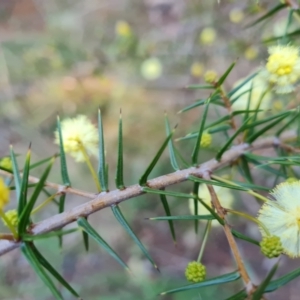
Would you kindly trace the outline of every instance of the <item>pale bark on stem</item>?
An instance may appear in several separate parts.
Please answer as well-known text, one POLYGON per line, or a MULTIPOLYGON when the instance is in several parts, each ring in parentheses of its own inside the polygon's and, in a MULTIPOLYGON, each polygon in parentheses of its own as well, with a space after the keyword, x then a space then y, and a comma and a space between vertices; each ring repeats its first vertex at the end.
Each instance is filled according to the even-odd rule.
MULTIPOLYGON (((70 210, 53 216, 38 223, 33 225, 30 233, 34 235, 46 233, 55 230, 59 229, 75 221, 80 217, 85 217, 104 208, 144 194, 142 187, 137 184, 128 187, 123 190, 116 190, 108 192, 103 192, 98 195, 82 191, 54 183, 46 182, 45 187, 53 188, 59 192, 69 193, 92 199, 90 201, 75 207, 70 210)), ((207 172, 210 174, 215 171, 229 165, 235 161, 246 152, 273 147, 277 147, 281 144, 295 139, 297 136, 295 131, 289 131, 282 134, 280 138, 271 137, 259 139, 251 145, 244 143, 233 147, 224 153, 220 161, 212 159, 196 167, 192 167, 187 169, 181 170, 152 179, 147 182, 148 187, 156 189, 161 189, 187 180, 190 175, 201 177, 207 172)), ((0 255, 10 251, 20 246, 20 243, 0 240, 0 255)), ((40 179, 30 176, 29 181, 36 184, 40 179)), ((1 170, 0 174, 8 174, 1 170)))
MULTIPOLYGON (((217 195, 212 185, 207 185, 209 192, 211 196, 212 206, 213 207, 215 208, 217 213, 224 222, 223 228, 230 247, 235 260, 238 267, 238 270, 247 288, 248 295, 252 293, 254 289, 254 286, 251 281, 239 252, 237 245, 232 234, 231 229, 226 220, 226 211, 221 205, 217 195)), ((205 172, 202 177, 207 180, 211 180, 210 174, 209 172, 205 172)))

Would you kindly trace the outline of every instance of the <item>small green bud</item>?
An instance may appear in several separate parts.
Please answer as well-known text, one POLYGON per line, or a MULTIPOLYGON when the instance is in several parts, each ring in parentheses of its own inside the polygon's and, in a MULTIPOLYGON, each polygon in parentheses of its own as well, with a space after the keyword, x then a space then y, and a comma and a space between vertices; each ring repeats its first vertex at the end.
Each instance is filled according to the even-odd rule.
POLYGON ((211 145, 212 141, 212 136, 211 134, 207 132, 203 132, 200 143, 200 147, 205 148, 209 147, 211 145))
POLYGON ((202 264, 198 262, 194 261, 188 264, 185 271, 185 275, 188 281, 194 282, 195 283, 200 282, 204 280, 206 276, 206 267, 202 264))
MULTIPOLYGON (((17 227, 18 225, 18 215, 17 210, 13 209, 14 210, 8 210, 5 214, 6 217, 10 222, 12 226, 17 227)), ((2 219, 3 223, 6 227, 8 226, 6 222, 2 219)))
POLYGON ((216 82, 218 77, 217 73, 213 70, 208 70, 204 75, 204 79, 206 83, 208 83, 212 84, 216 82))
POLYGON ((265 236, 260 243, 261 251, 266 257, 271 258, 278 257, 283 251, 283 249, 281 241, 279 237, 275 236, 265 236))

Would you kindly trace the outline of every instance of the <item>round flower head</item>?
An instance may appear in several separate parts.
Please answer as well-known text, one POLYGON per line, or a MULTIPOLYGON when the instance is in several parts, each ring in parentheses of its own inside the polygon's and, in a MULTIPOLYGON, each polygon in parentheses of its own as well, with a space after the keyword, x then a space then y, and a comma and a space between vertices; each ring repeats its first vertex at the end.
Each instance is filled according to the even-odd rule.
MULTIPOLYGON (((12 225, 12 226, 17 227, 18 225, 18 214, 17 210, 13 209, 15 210, 9 210, 6 212, 5 213, 6 218, 9 220, 12 225)), ((8 226, 5 220, 2 220, 4 225, 8 227, 8 226)))
POLYGON ((5 157, 1 159, 0 162, 0 166, 8 170, 12 170, 12 163, 10 157, 5 157))
POLYGON ((127 38, 132 36, 132 31, 130 25, 125 21, 118 21, 116 24, 115 28, 115 32, 117 36, 123 37, 127 38))
POLYGON ((266 257, 271 258, 277 257, 282 253, 283 249, 281 241, 279 237, 275 236, 265 236, 260 243, 261 251, 266 257))
POLYGON ((185 275, 188 281, 194 282, 195 283, 200 282, 204 280, 206 276, 206 267, 202 264, 198 262, 194 261, 191 261, 187 266, 185 271, 185 275))
POLYGON ((215 41, 217 34, 214 28, 208 27, 207 27, 203 29, 199 37, 199 41, 203 44, 206 45, 210 45, 215 41))
MULTIPOLYGON (((275 201, 270 200, 263 205, 259 212, 258 219, 267 228, 271 235, 280 237, 284 253, 291 257, 296 257, 300 256, 300 184, 300 180, 295 182, 284 182, 276 186, 271 194, 277 200, 275 201)), ((263 228, 261 228, 262 235, 265 236, 266 234, 263 228)))
POLYGON ((6 206, 8 204, 9 200, 9 195, 10 191, 9 189, 4 182, 1 176, 0 179, 0 210, 3 210, 4 206, 6 206))
POLYGON ((231 10, 229 16, 231 22, 235 23, 239 23, 244 19, 244 15, 243 11, 237 8, 235 8, 231 10))
POLYGON ((288 45, 285 46, 280 45, 276 46, 273 46, 268 49, 269 57, 266 66, 266 75, 270 83, 274 85, 275 91, 278 93, 291 93, 294 89, 294 85, 298 80, 300 76, 300 64, 299 51, 297 47, 288 45))
POLYGON ((198 62, 194 62, 191 67, 190 70, 191 75, 197 78, 198 78, 199 76, 200 78, 203 73, 204 68, 202 64, 198 62))
POLYGON ((213 70, 208 70, 204 75, 204 79, 206 83, 214 83, 216 82, 218 78, 218 74, 213 70))
MULTIPOLYGON (((76 161, 80 162, 85 161, 82 149, 86 151, 88 155, 97 155, 98 143, 98 132, 96 128, 86 116, 82 115, 78 115, 76 118, 72 118, 66 119, 61 122, 61 127, 64 149, 66 153, 70 153, 75 159, 76 161)), ((55 133, 55 143, 59 145, 59 135, 57 130, 55 133)))
MULTIPOLYGON (((222 206, 223 206, 227 208, 233 207, 232 206, 234 199, 233 195, 229 189, 217 186, 214 186, 214 189, 222 206)), ((206 184, 200 184, 198 190, 198 197, 208 205, 211 207, 211 197, 210 193, 206 184)), ((209 214, 211 213, 199 202, 198 203, 198 215, 202 215, 209 214)), ((190 198, 192 199, 189 199, 189 207, 191 214, 195 213, 194 199, 190 198)), ((217 226, 220 224, 216 221, 212 221, 212 226, 217 226)))
POLYGON ((159 59, 157 58, 149 58, 142 63, 141 68, 141 73, 143 77, 147 80, 154 80, 159 78, 162 74, 163 68, 161 63, 159 59))
POLYGON ((207 132, 203 132, 200 143, 200 147, 203 148, 207 148, 211 145, 212 141, 212 136, 211 134, 207 132))
POLYGON ((251 46, 247 48, 246 48, 244 53, 244 57, 248 60, 250 61, 255 59, 256 57, 257 59, 258 53, 259 55, 257 48, 256 48, 252 46, 251 46))

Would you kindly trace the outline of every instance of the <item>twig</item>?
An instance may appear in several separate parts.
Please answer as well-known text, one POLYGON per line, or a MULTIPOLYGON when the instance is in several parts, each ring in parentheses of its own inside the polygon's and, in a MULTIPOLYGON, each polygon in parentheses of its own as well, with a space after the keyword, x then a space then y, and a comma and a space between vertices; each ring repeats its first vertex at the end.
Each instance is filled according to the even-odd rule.
MULTIPOLYGON (((104 208, 144 194, 142 187, 137 184, 126 188, 123 190, 116 190, 109 192, 103 192, 95 196, 93 194, 66 187, 53 183, 47 182, 46 186, 68 193, 84 196, 88 198, 94 198, 90 201, 73 208, 71 210, 53 216, 38 223, 33 225, 30 233, 36 235, 49 232, 63 227, 75 221, 80 217, 84 217, 96 212, 104 208)), ((278 146, 278 138, 269 137, 256 140, 252 145, 246 144, 241 144, 233 147, 224 153, 220 161, 213 159, 206 162, 197 167, 193 167, 175 172, 170 174, 164 175, 148 181, 147 184, 150 188, 161 189, 187 180, 190 175, 202 177, 204 173, 208 172, 209 174, 217 170, 229 165, 246 152, 269 148, 274 146, 278 146)), ((10 251, 20 246, 21 243, 5 241, 0 241, 0 255, 10 251)), ((282 134, 279 140, 282 143, 295 139, 297 135, 295 131, 289 131, 282 134)), ((29 180, 32 182, 38 182, 40 179, 30 176, 29 180)))
MULTIPOLYGON (((212 205, 216 210, 218 214, 224 221, 224 226, 223 224, 224 231, 226 236, 233 255, 237 264, 238 268, 238 270, 247 288, 247 291, 248 295, 253 293, 255 287, 252 283, 250 278, 245 267, 242 259, 239 252, 237 245, 231 232, 230 226, 227 223, 225 218, 226 216, 226 211, 221 205, 217 195, 215 192, 214 187, 211 185, 207 185, 210 195, 211 195, 212 205)), ((210 180, 211 180, 211 178, 209 172, 205 172, 203 175, 203 179, 210 180)))

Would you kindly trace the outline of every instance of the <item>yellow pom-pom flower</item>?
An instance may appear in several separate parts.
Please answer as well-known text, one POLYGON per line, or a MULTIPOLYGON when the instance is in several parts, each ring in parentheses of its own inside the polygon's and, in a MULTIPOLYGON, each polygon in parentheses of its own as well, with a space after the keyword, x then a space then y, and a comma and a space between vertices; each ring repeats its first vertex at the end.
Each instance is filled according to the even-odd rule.
MULTIPOLYGON (((74 157, 76 161, 81 162, 85 161, 85 157, 82 150, 83 148, 88 155, 97 155, 98 150, 98 132, 96 128, 86 116, 82 115, 78 115, 76 118, 72 118, 66 119, 61 122, 61 127, 64 149, 66 153, 70 153, 70 155, 74 157)), ((55 133, 55 143, 59 145, 59 135, 57 130, 55 133)))
POLYGON ((159 78, 162 74, 162 70, 163 68, 161 63, 159 59, 157 58, 149 58, 142 63, 141 68, 141 73, 144 78, 148 80, 154 80, 159 78))
POLYGON ((12 170, 12 163, 10 157, 5 157, 1 159, 0 162, 0 166, 8 170, 12 170))
POLYGON ((218 75, 214 70, 208 70, 204 75, 204 79, 206 83, 215 83, 217 81, 218 75))
POLYGON ((211 134, 207 132, 203 132, 200 143, 200 147, 202 148, 206 148, 210 146, 212 142, 212 136, 211 134))
POLYGON ((215 41, 217 34, 214 28, 208 27, 206 28, 204 28, 200 34, 199 39, 200 43, 204 44, 205 45, 211 45, 215 41))
POLYGON ((3 178, 1 176, 0 179, 0 210, 4 210, 3 209, 9 202, 9 197, 10 191, 9 189, 4 182, 3 178))
MULTIPOLYGON (((276 186, 271 194, 276 200, 268 200, 262 207, 259 212, 258 219, 264 225, 271 235, 280 237, 284 253, 291 257, 300 257, 300 237, 299 233, 300 227, 300 180, 292 182, 284 182, 276 186)), ((266 236, 265 230, 261 227, 261 232, 263 236, 266 236)))
MULTIPOLYGON (((222 206, 226 208, 230 208, 233 206, 234 198, 233 194, 232 194, 230 189, 225 188, 218 186, 214 186, 214 189, 222 206)), ((198 190, 198 197, 210 207, 211 207, 211 196, 206 184, 200 184, 198 190)), ((199 201, 198 203, 198 215, 203 215, 210 214, 210 213, 199 201)), ((189 199, 189 205, 190 213, 194 215, 195 211, 194 199, 190 198, 192 199, 189 199)), ((218 221, 214 220, 213 219, 212 226, 217 226, 219 225, 218 221)))
POLYGON ((299 50, 297 47, 288 45, 285 46, 279 45, 277 46, 273 46, 268 49, 269 53, 269 57, 266 66, 266 75, 270 83, 274 85, 275 91, 278 93, 291 93, 294 89, 294 84, 299 80, 300 74, 300 65, 299 50))
MULTIPOLYGON (((13 227, 17 227, 18 225, 18 215, 17 210, 13 209, 15 210, 8 210, 5 214, 6 217, 13 227)), ((8 227, 8 226, 5 220, 2 219, 4 225, 8 227)))
POLYGON ((196 283, 204 280, 206 276, 206 267, 202 264, 198 262, 194 261, 188 264, 185 271, 185 275, 188 281, 196 283))
POLYGON ((115 30, 116 35, 122 37, 127 38, 132 36, 132 30, 130 25, 125 21, 119 21, 116 23, 115 30))
POLYGON ((190 70, 191 75, 197 78, 201 77, 203 73, 204 68, 202 64, 198 62, 194 62, 191 67, 190 70))

